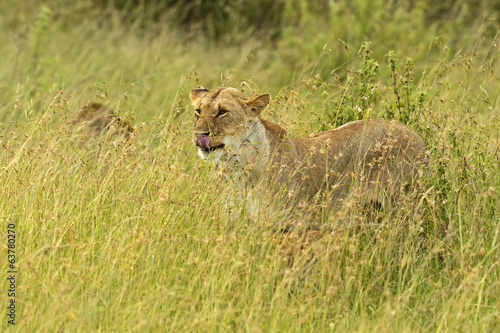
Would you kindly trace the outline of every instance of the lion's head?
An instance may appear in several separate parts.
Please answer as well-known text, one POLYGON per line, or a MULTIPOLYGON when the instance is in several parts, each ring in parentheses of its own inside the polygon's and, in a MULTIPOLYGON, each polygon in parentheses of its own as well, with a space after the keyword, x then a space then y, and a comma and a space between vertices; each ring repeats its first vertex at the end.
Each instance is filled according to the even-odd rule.
POLYGON ((210 90, 199 86, 192 89, 190 93, 190 98, 195 109, 194 140, 199 149, 200 158, 207 159, 209 156, 219 160, 227 152, 235 154, 249 138, 252 134, 252 129, 257 124, 261 124, 258 120, 262 111, 270 102, 270 94, 263 94, 248 98, 244 96, 242 92, 234 88, 226 87, 220 87, 210 90))
POLYGON ((99 103, 91 103, 84 106, 78 111, 76 118, 73 122, 73 125, 82 124, 89 134, 92 135, 98 136, 106 133, 107 136, 116 140, 117 138, 127 141, 133 137, 135 130, 131 123, 119 115, 113 108, 105 106, 99 103))

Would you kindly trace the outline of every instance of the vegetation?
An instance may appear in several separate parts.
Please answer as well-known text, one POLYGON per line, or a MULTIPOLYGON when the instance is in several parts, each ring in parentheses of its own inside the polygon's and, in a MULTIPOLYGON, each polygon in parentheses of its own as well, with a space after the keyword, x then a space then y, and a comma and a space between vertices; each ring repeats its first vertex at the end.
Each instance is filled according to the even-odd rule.
MULTIPOLYGON (((5 314, 0 327, 15 331, 316 331, 473 331, 500 332, 500 172, 500 117, 499 9, 496 1, 413 1, 406 5, 398 1, 256 1, 248 7, 241 1, 132 2, 27 0, 14 3, 0 2, 0 48, 4 65, 0 70, 0 214, 2 218, 2 251, 7 259, 7 224, 15 223, 18 278, 16 326, 8 325, 5 314), (278 216, 251 220, 239 206, 230 203, 231 185, 198 158, 192 140, 192 112, 188 96, 190 88, 199 84, 209 88, 228 84, 250 93, 270 92, 274 99, 264 116, 283 124, 295 135, 308 135, 356 119, 381 117, 402 120, 421 134, 429 149, 429 174, 415 186, 418 191, 401 199, 394 212, 381 216, 379 223, 367 223, 358 207, 345 207, 356 228, 335 224, 335 216, 328 219, 332 232, 273 232, 278 216), (85 137, 71 125, 78 109, 91 101, 114 107, 136 126, 137 138, 128 142, 102 137, 85 137)), ((7 285, 4 279, 0 305, 8 306, 7 285)), ((9 262, 2 260, 2 271, 7 274, 9 262)))

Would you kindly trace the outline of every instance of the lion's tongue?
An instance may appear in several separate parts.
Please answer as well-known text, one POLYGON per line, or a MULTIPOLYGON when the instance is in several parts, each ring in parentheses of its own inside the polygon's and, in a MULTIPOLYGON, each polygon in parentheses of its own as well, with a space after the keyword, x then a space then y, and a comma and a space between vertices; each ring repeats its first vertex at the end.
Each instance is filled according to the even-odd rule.
POLYGON ((210 140, 208 136, 206 135, 196 135, 195 144, 199 147, 203 149, 209 149, 210 147, 210 140))

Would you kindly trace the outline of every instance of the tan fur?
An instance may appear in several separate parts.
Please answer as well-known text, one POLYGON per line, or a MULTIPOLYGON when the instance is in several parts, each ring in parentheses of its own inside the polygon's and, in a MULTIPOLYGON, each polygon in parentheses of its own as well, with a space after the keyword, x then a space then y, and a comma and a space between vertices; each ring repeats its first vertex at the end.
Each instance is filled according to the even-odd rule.
POLYGON ((194 131, 195 135, 207 134, 210 139, 210 147, 225 146, 212 151, 204 151, 200 147, 199 154, 203 159, 210 159, 233 174, 243 174, 247 177, 237 177, 240 188, 254 188, 258 185, 264 185, 270 192, 272 198, 286 201, 288 207, 300 207, 312 202, 327 202, 330 207, 340 207, 343 200, 350 194, 355 194, 365 202, 379 202, 383 200, 382 194, 392 195, 400 190, 403 186, 411 184, 419 174, 419 170, 425 163, 425 146, 421 137, 411 129, 399 122, 387 120, 364 120, 351 122, 336 129, 309 137, 293 137, 281 126, 271 121, 260 118, 260 114, 270 101, 270 94, 265 94, 247 98, 237 89, 220 87, 209 91, 202 87, 194 87, 189 95, 196 110, 194 131), (220 110, 228 111, 221 118, 220 110))
POLYGON ((77 114, 74 124, 83 124, 91 135, 100 135, 106 133, 110 136, 115 138, 118 137, 122 137, 125 141, 129 140, 131 136, 134 132, 134 128, 129 121, 125 120, 114 112, 115 110, 98 103, 92 103, 82 107, 77 114))

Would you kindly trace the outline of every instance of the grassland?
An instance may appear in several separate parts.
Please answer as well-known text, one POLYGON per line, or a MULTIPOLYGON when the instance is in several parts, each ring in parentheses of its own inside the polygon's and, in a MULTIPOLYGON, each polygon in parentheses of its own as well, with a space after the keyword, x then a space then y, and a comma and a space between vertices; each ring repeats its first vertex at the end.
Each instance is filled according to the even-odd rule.
MULTIPOLYGON (((492 332, 500 332, 500 152, 500 64, 499 31, 494 2, 459 1, 437 19, 429 20, 432 1, 415 2, 413 7, 378 1, 333 2, 323 17, 306 1, 284 1, 283 17, 270 35, 258 28, 235 24, 244 12, 231 12, 232 33, 220 33, 215 24, 180 26, 173 14, 154 19, 139 14, 133 15, 81 1, 45 1, 43 5, 31 0, 14 3, 0 2, 0 53, 4 64, 0 68, 0 200, 2 264, 1 307, 7 308, 7 224, 15 224, 17 261, 16 326, 9 325, 3 313, 0 328, 23 332, 136 331, 225 331, 492 332), (268 217, 250 221, 240 206, 226 203, 232 188, 209 166, 198 159, 192 141, 192 113, 187 92, 198 83, 206 87, 225 85, 244 88, 248 93, 270 92, 274 98, 264 117, 283 123, 294 135, 306 135, 359 118, 385 117, 402 120, 421 133, 428 147, 430 175, 417 184, 416 194, 401 199, 395 212, 382 217, 380 223, 352 229, 339 227, 332 232, 274 234, 271 227, 281 221, 268 217), (70 125, 79 106, 94 101, 115 107, 137 127, 137 138, 129 144, 104 138, 85 138, 70 125)), ((346 207, 353 221, 363 219, 356 207, 346 207)))

